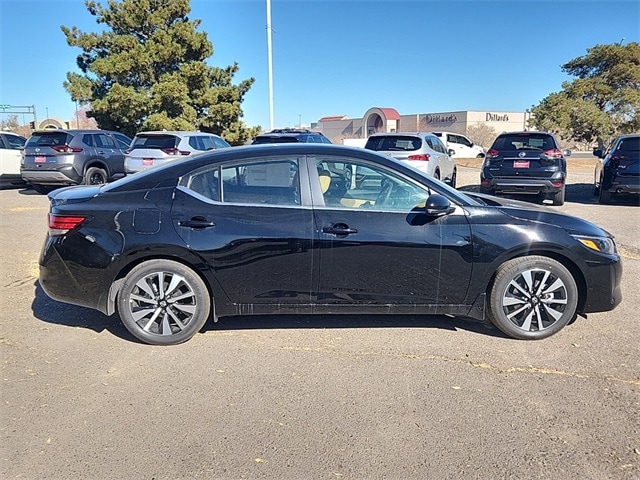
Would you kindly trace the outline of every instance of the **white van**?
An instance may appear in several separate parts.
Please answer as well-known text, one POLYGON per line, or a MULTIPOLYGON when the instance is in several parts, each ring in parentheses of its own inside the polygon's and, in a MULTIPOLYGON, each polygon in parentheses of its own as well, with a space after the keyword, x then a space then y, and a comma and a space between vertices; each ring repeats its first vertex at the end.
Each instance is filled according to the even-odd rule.
POLYGON ((454 151, 453 157, 458 158, 481 158, 485 157, 485 151, 483 147, 476 145, 463 135, 457 133, 447 132, 430 132, 432 133, 440 138, 447 148, 454 151))

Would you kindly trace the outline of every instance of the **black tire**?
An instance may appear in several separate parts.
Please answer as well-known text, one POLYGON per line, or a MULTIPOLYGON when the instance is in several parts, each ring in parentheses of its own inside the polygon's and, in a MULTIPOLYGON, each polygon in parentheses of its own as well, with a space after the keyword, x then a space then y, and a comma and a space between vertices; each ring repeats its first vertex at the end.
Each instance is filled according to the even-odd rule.
POLYGON ((439 170, 436 170, 433 175, 433 178, 437 179, 435 180, 440 180, 440 174, 439 170))
POLYGON ((611 192, 605 189, 601 185, 599 193, 599 197, 598 199, 600 204, 608 204, 611 202, 611 198, 612 196, 611 192))
POLYGON ((59 186, 55 186, 36 184, 31 184, 32 187, 34 191, 40 194, 44 194, 45 195, 51 192, 57 188, 61 188, 59 186))
POLYGON ((450 179, 449 184, 452 188, 456 188, 457 177, 457 173, 455 168, 450 179))
POLYGON ((554 206, 561 206, 565 203, 565 199, 566 185, 563 185, 561 189, 553 195, 552 201, 554 206))
POLYGON ((118 294, 117 302, 119 314, 124 325, 130 333, 143 342, 155 345, 173 345, 182 343, 193 337, 205 324, 209 316, 211 308, 211 300, 210 295, 202 279, 190 268, 175 261, 160 259, 154 259, 143 263, 134 268, 127 276, 118 294))
POLYGON ((578 289, 574 278, 567 268, 557 261, 543 256, 526 256, 513 259, 504 263, 498 270, 489 292, 488 307, 489 317, 493 324, 508 336, 518 339, 535 340, 548 337, 556 333, 575 318, 578 301, 578 289))
POLYGON ((107 173, 104 169, 97 167, 91 167, 85 172, 83 184, 88 185, 102 185, 107 183, 108 177, 107 173))

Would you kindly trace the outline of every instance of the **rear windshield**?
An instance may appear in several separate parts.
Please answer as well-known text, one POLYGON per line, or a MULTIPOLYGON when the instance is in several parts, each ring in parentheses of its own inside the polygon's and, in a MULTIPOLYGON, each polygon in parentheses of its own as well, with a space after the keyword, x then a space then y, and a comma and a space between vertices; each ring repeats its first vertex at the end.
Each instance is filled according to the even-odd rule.
POLYGON ((407 136, 378 136, 370 137, 367 141, 365 148, 370 150, 379 151, 414 151, 420 149, 422 145, 422 141, 419 137, 407 136))
POLYGON ((499 151, 506 150, 537 149, 546 150, 557 148, 554 139, 549 134, 531 133, 520 133, 518 134, 508 134, 500 136, 495 140, 492 148, 499 151))
POLYGON ((26 147, 45 146, 50 146, 65 145, 67 141, 70 141, 73 137, 65 132, 55 131, 50 132, 36 132, 31 135, 27 142, 26 147))
POLYGON ((297 138, 293 136, 259 136, 254 139, 252 143, 253 144, 279 143, 294 143, 299 142, 297 138))
POLYGON ((175 148, 179 141, 177 137, 173 135, 161 135, 140 135, 136 136, 130 148, 133 150, 141 148, 154 149, 160 149, 175 148))
POLYGON ((630 137, 628 138, 623 138, 619 143, 616 148, 616 152, 640 152, 640 137, 630 137))

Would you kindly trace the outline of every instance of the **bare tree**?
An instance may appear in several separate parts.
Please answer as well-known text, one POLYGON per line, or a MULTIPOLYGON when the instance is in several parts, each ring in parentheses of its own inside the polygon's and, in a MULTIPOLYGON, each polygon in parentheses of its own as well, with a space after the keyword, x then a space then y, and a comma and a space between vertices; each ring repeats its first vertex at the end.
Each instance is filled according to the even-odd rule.
POLYGON ((494 139, 497 137, 498 133, 494 128, 482 123, 479 123, 475 125, 467 128, 466 135, 476 144, 481 146, 486 149, 490 147, 494 139))

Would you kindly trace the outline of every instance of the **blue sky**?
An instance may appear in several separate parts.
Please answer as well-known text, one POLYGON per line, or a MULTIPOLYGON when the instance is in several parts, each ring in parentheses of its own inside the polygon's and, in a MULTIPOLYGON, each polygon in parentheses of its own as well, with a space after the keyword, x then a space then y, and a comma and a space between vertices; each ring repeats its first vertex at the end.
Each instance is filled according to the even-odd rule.
MULTIPOLYGON (((558 89, 568 79, 559 66, 585 53, 595 44, 640 41, 640 3, 636 0, 507 0, 447 0, 271 0, 275 127, 306 125, 328 115, 360 117, 371 107, 394 107, 401 115, 464 110, 523 111, 558 89)), ((77 71, 76 58, 81 49, 68 46, 59 26, 76 26, 87 33, 101 30, 81 0, 0 0, 0 104, 35 105, 39 120, 49 116, 70 120, 76 108, 62 85, 68 71, 77 71)), ((240 69, 235 82, 251 77, 256 79, 243 104, 246 124, 270 127, 268 83, 266 0, 192 0, 190 19, 202 19, 199 31, 205 31, 215 50, 208 64, 223 67, 238 61, 240 69)))

